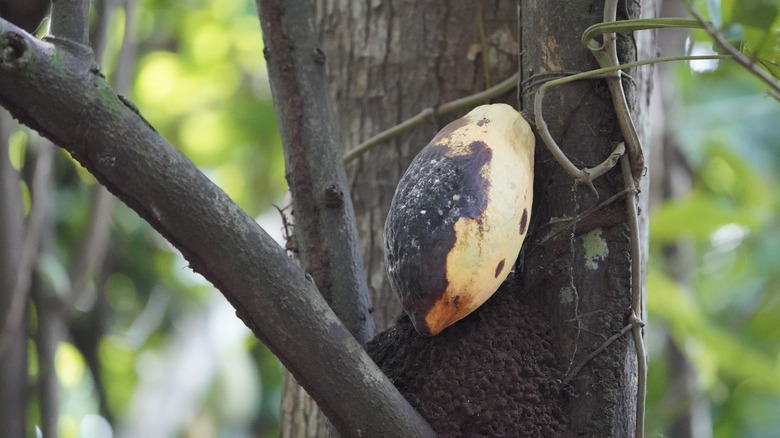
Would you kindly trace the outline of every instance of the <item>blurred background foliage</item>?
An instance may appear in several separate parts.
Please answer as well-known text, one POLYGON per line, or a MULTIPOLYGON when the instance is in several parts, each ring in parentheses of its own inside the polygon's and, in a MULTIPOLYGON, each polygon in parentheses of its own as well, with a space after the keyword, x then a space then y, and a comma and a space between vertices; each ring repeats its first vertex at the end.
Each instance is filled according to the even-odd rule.
MULTIPOLYGON (((648 436, 775 437, 780 429, 780 261, 780 170, 780 105, 750 73, 728 60, 703 64, 677 63, 659 86, 674 88, 675 98, 663 104, 664 142, 673 145, 672 164, 687 174, 687 184, 673 196, 656 196, 651 212, 648 287, 650 373, 648 391, 648 436), (686 435, 677 428, 686 415, 696 423, 686 435)), ((61 437, 100 436, 277 437, 281 368, 277 360, 245 328, 222 297, 200 277, 190 271, 182 257, 131 210, 119 203, 113 210, 109 243, 99 271, 90 273, 67 318, 68 332, 57 345, 55 362, 60 410, 57 425, 61 437)), ((254 1, 243 0, 127 0, 135 8, 118 8, 110 14, 103 71, 110 79, 120 58, 127 14, 136 14, 137 59, 129 96, 153 126, 281 241, 281 222, 272 204, 281 202, 286 187, 280 141, 263 60, 261 36, 254 1)), ((69 273, 88 227, 90 207, 94 201, 95 179, 58 151, 52 181, 52 232, 37 269, 41 289, 58 297, 71 292, 69 273)), ((697 2, 698 7, 747 53, 759 54, 769 71, 777 68, 780 18, 775 0, 697 2)), ((10 161, 24 174, 41 145, 35 133, 20 127, 10 138, 10 161)), ((696 30, 685 43, 688 53, 714 50, 708 35, 696 30)), ((41 382, 37 342, 29 341, 31 382, 41 382)), ((30 431, 42 422, 39 399, 30 398, 30 431)), ((38 305, 31 306, 30 329, 34 339, 40 329, 38 305)), ((31 190, 22 182, 23 201, 29 214, 31 190)))
MULTIPOLYGON (((733 437, 777 437, 780 425, 780 261, 780 153, 780 102, 746 69, 729 60, 674 64, 659 85, 672 97, 664 101, 664 147, 676 151, 653 163, 662 168, 651 170, 654 203, 650 215, 650 250, 647 299, 650 320, 647 328, 649 347, 648 436, 733 437)), ((780 66, 780 4, 775 0, 695 1, 696 7, 719 28, 731 43, 751 57, 777 80, 780 66)), ((704 31, 696 30, 684 41, 687 53, 704 54, 721 52, 704 31)))
MULTIPOLYGON (((221 295, 190 269, 177 251, 121 202, 114 207, 109 243, 100 271, 92 273, 67 319, 68 332, 56 348, 55 365, 60 387, 58 429, 61 437, 104 436, 277 437, 282 367, 276 358, 250 334, 221 295)), ((281 223, 277 211, 267 212, 273 203, 281 203, 286 187, 281 145, 264 64, 262 41, 255 3, 249 0, 144 0, 124 2, 110 14, 102 72, 110 79, 115 78, 127 21, 125 14, 134 14, 136 62, 128 95, 151 125, 189 158, 247 212, 261 220, 269 233, 281 239, 281 223)), ((94 178, 58 149, 53 177, 52 241, 46 246, 37 270, 51 294, 69 294, 69 273, 88 230, 96 183, 94 178)), ((11 162, 24 173, 31 165, 41 141, 33 131, 21 128, 11 137, 11 162)), ((31 398, 29 429, 41 431, 40 400, 31 398)), ((29 342, 31 381, 40 382, 36 342, 29 342)), ((33 339, 38 331, 36 305, 31 306, 33 339)), ((23 182, 24 203, 29 214, 31 189, 23 182)), ((92 24, 99 18, 93 6, 92 24)), ((45 21, 37 33, 45 34, 45 21)))

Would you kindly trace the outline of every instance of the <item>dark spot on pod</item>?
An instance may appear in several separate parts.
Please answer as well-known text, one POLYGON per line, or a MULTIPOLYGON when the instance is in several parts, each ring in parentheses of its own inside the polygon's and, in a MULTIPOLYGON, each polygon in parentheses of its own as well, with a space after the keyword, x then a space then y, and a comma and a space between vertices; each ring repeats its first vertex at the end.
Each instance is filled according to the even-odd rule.
POLYGON ((497 278, 502 271, 505 265, 505 259, 502 259, 498 264, 495 271, 495 278, 497 278))
POLYGON ((528 213, 527 209, 524 209, 521 218, 519 231, 521 235, 525 234, 527 226, 528 218, 528 213))
POLYGON ((486 124, 490 123, 490 120, 486 118, 482 117, 484 118, 480 119, 477 123, 478 124, 476 125, 481 127, 486 124))
POLYGON ((433 306, 445 293, 449 285, 447 278, 447 256, 456 243, 455 223, 463 216, 476 221, 483 213, 487 206, 490 183, 483 175, 482 170, 492 159, 492 151, 484 142, 476 141, 469 144, 466 154, 451 156, 446 155, 452 150, 445 144, 432 143, 425 147, 413 161, 397 187, 385 225, 385 258, 389 278, 399 296, 403 308, 410 317, 419 332, 426 332, 425 317, 433 306))
POLYGON ((453 300, 453 305, 457 308, 459 308, 460 304, 460 295, 456 295, 453 300))

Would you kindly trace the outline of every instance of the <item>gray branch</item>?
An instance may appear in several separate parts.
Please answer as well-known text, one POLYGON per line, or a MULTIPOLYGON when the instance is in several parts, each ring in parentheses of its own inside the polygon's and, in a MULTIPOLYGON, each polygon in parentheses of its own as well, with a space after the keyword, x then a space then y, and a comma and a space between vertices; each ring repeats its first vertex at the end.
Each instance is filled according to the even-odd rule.
POLYGON ((57 0, 52 2, 51 21, 51 35, 56 38, 66 40, 72 43, 84 46, 89 48, 89 32, 88 28, 89 0, 57 0))
POLYGON ((354 336, 362 343, 368 342, 373 335, 373 320, 369 312, 370 302, 358 239, 353 208, 341 155, 342 149, 329 95, 325 66, 325 55, 319 47, 314 27, 314 4, 307 0, 257 0, 260 15, 270 82, 285 153, 286 175, 292 194, 296 236, 302 264, 311 275, 328 303, 354 336))
POLYGON ((0 19, 0 103, 18 119, 68 151, 103 184, 180 250, 191 266, 219 289, 235 308, 238 316, 279 358, 316 400, 343 436, 435 436, 427 424, 381 372, 328 306, 314 284, 271 238, 221 190, 212 183, 184 156, 158 134, 128 101, 119 97, 87 60, 46 41, 39 41, 7 21, 0 19))

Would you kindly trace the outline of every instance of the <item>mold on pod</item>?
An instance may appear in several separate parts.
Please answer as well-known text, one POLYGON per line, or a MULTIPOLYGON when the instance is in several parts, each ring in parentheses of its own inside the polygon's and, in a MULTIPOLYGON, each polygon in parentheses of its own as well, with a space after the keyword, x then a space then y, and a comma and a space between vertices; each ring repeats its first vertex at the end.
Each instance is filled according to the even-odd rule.
POLYGON ((415 158, 401 179, 394 195, 384 230, 386 265, 391 284, 418 332, 432 336, 471 313, 486 301, 507 277, 518 255, 530 222, 533 188, 534 137, 530 127, 521 115, 508 104, 482 105, 444 127, 415 158))

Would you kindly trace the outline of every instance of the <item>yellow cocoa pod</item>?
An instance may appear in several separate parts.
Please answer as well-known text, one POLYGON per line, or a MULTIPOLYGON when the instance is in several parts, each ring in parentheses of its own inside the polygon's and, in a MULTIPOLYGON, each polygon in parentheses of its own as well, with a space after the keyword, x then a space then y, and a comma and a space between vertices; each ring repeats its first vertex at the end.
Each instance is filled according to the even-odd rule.
POLYGON ((385 260, 389 278, 405 312, 409 315, 417 331, 432 336, 468 315, 489 299, 507 277, 517 257, 528 230, 533 196, 533 171, 535 140, 529 125, 517 111, 505 104, 481 105, 443 128, 415 158, 401 179, 394 195, 384 230, 385 260))

